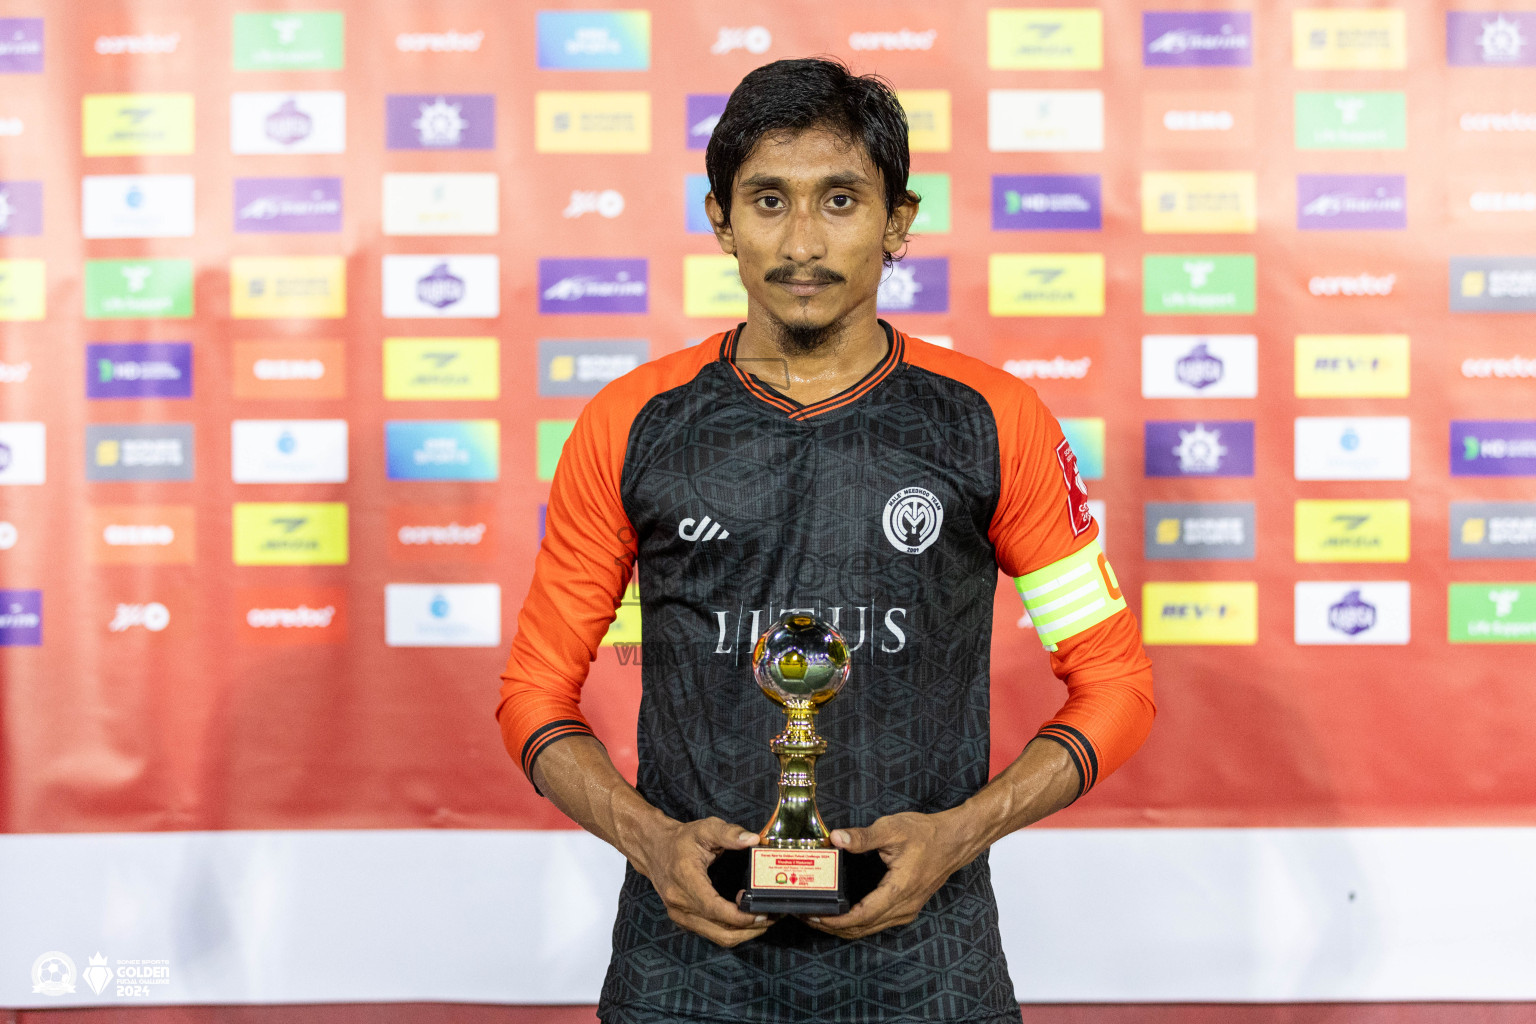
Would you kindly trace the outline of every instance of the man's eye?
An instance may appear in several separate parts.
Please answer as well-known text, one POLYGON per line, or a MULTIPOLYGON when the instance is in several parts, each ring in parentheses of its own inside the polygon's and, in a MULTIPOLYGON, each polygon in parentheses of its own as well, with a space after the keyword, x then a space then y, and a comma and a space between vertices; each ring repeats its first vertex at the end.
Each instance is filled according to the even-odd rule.
POLYGON ((831 204, 838 209, 848 209, 853 203, 853 199, 851 196, 839 194, 832 197, 831 204))
POLYGON ((779 197, 771 196, 764 196, 757 201, 767 209, 777 209, 782 205, 782 201, 779 197))

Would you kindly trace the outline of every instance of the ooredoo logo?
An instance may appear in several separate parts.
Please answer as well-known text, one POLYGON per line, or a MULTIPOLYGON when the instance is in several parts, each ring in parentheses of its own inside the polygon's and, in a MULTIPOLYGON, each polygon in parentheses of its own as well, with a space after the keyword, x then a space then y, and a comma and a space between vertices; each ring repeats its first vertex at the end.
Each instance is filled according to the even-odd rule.
POLYGON ((392 560, 403 562, 491 562, 496 553, 499 530, 494 506, 487 505, 398 505, 388 509, 388 549, 392 560))
POLYGON ((236 596, 237 632, 241 642, 260 645, 304 645, 340 643, 346 636, 346 591, 340 587, 264 587, 241 589, 236 596))

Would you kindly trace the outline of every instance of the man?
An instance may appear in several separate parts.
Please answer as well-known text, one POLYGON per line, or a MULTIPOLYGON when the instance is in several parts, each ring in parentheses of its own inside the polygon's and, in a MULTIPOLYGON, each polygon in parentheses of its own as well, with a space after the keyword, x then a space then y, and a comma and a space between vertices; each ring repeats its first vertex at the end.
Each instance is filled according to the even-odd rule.
POLYGON ((498 716, 507 746, 542 794, 629 859, 599 1015, 606 1021, 1019 1021, 1001 946, 985 853, 992 842, 1066 805, 1119 765, 1144 739, 1153 715, 1150 671, 1135 623, 1102 555, 1070 446, 1031 389, 999 369, 907 337, 875 317, 882 270, 904 244, 920 199, 908 190, 907 120, 888 87, 827 60, 784 60, 752 71, 733 93, 707 148, 708 212, 723 251, 736 256, 748 297, 748 319, 736 329, 645 365, 605 388, 582 412, 552 482, 545 537, 505 674, 498 716), (818 767, 820 808, 848 856, 878 856, 889 869, 877 886, 842 916, 776 920, 744 913, 712 886, 707 870, 722 853, 749 848, 774 805, 778 766, 767 744, 783 719, 752 683, 749 654, 758 635, 784 608, 809 608, 839 627, 853 655, 851 681, 818 724, 832 746, 818 767), (990 627, 998 567, 1015 577, 1069 700, 1004 773, 987 782, 990 627), (644 648, 637 790, 620 777, 578 710, 580 688, 632 571, 638 572, 644 648))

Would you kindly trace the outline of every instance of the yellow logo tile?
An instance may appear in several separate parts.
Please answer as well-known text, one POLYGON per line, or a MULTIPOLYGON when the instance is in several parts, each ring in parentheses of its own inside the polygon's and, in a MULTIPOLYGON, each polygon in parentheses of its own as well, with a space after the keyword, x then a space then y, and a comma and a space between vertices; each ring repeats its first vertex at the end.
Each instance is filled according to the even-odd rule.
POLYGON ((951 123, 951 98, 949 90, 899 90, 897 96, 905 112, 909 123, 909 149, 913 152, 950 152, 952 142, 951 123))
POLYGON ((499 398, 499 344, 496 338, 385 338, 383 354, 384 396, 390 400, 493 400, 499 398))
POLYGON ((0 259, 0 321, 30 321, 43 319, 46 312, 46 284, 45 261, 34 259, 0 259))
POLYGON ((1251 172, 1149 172, 1142 175, 1142 225, 1145 233, 1253 233, 1256 228, 1256 175, 1251 172))
POLYGON ((1295 344, 1295 393, 1297 397, 1407 397, 1409 393, 1409 337, 1405 335, 1298 335, 1295 344))
POLYGON ((999 70, 1074 70, 1099 69, 1103 67, 1102 14, 1098 8, 1025 8, 1021 9, 992 9, 988 11, 988 67, 999 70))
POLYGON ((123 93, 86 95, 82 100, 84 156, 158 154, 184 155, 192 153, 194 148, 194 99, 192 93, 123 93))
POLYGON ((1257 584, 1253 582, 1150 582, 1142 585, 1143 640, 1147 645, 1251 645, 1257 642, 1257 584))
POLYGON ((747 312, 747 294, 742 284, 736 259, 728 255, 695 255, 684 256, 684 312, 687 317, 718 317, 743 318, 747 312))
POLYGON ((231 260, 230 278, 231 296, 231 317, 238 319, 294 318, 338 318, 346 315, 345 259, 339 256, 312 257, 237 257, 231 260))
POLYGON ((233 559, 235 565, 339 565, 348 563, 348 505, 337 502, 317 503, 235 503, 233 510, 233 559))
POLYGON ((1293 11, 1293 44, 1294 66, 1299 69, 1403 69, 1406 65, 1406 23, 1403 9, 1306 9, 1293 11))
POLYGON ((542 153, 648 153, 651 148, 651 97, 649 92, 541 91, 535 95, 536 151, 542 153))
POLYGON ((1295 503, 1295 558, 1297 562, 1407 562, 1409 555, 1409 502, 1405 500, 1300 500, 1295 503))
POLYGON ((994 253, 989 257, 989 313, 994 316, 1102 316, 1104 311, 1105 264, 1103 255, 1098 253, 1042 253, 1020 254, 994 253))

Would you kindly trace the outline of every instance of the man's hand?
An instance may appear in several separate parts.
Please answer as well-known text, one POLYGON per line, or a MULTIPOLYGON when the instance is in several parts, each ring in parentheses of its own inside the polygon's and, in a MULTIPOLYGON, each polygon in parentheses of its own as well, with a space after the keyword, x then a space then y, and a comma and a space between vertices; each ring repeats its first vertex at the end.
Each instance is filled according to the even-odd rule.
POLYGON ((683 824, 669 819, 644 838, 642 856, 634 859, 636 868, 650 879, 674 923, 728 949, 762 934, 774 921, 767 916, 747 914, 717 894, 706 871, 722 851, 749 848, 758 844, 758 835, 713 817, 683 824))
POLYGON ((961 835, 968 830, 955 828, 945 815, 905 812, 877 819, 868 828, 846 828, 831 832, 833 846, 852 854, 876 850, 889 869, 877 887, 844 915, 805 919, 811 927, 845 939, 858 939, 896 925, 909 924, 954 871, 972 861, 978 854, 961 835))

